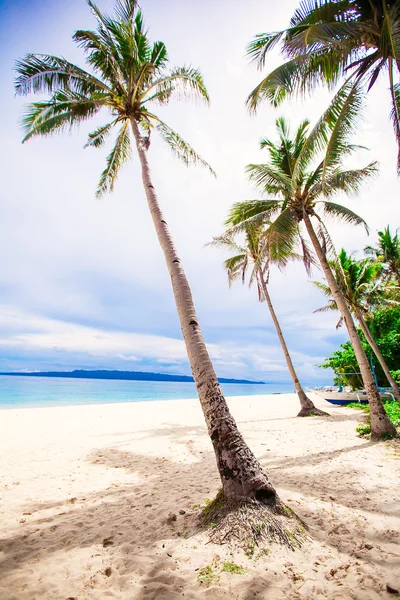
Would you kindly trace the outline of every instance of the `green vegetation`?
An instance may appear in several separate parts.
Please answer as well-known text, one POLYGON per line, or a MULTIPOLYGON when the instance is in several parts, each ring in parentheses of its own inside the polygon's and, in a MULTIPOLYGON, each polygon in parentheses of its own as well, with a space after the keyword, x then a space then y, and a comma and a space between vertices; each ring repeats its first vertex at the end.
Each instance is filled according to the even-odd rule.
MULTIPOLYGON (((358 425, 356 430, 359 435, 367 435, 371 433, 370 416, 370 408, 368 404, 364 405, 357 403, 352 403, 348 405, 349 408, 353 408, 364 411, 368 415, 365 422, 358 425)), ((384 403, 386 411, 391 421, 396 427, 400 427, 400 404, 395 401, 386 401, 384 403)))
MULTIPOLYGON (((380 310, 374 311, 372 318, 368 323, 370 331, 377 342, 380 350, 395 380, 400 384, 400 307, 395 307, 388 310, 380 310)), ((359 372, 357 361, 351 343, 348 341, 343 344, 327 358, 321 366, 323 368, 332 368, 336 374, 343 373, 350 373, 359 372)), ((363 387, 360 375, 347 375, 339 377, 342 385, 350 385, 356 389, 363 387)), ((382 386, 387 386, 387 381, 381 366, 375 356, 372 357, 378 382, 382 386)), ((359 331, 360 335, 365 351, 370 354, 370 350, 369 345, 361 331, 359 331)), ((335 376, 335 383, 339 383, 339 378, 335 376)))
POLYGON ((221 571, 223 572, 227 572, 233 574, 241 575, 244 574, 245 570, 242 566, 236 564, 236 563, 230 561, 226 561, 224 562, 223 562, 221 571))
POLYGON ((330 218, 346 224, 367 226, 361 217, 346 207, 331 201, 332 197, 341 192, 348 194, 358 192, 362 184, 377 173, 376 163, 372 162, 363 168, 350 170, 344 167, 344 161, 357 147, 350 143, 351 134, 355 131, 358 111, 361 105, 361 98, 356 90, 352 90, 352 102, 348 104, 347 89, 342 90, 335 95, 330 107, 311 129, 307 120, 300 125, 295 133, 291 133, 288 125, 282 117, 276 121, 278 142, 268 139, 261 139, 261 149, 266 149, 268 160, 262 164, 251 164, 246 167, 251 179, 266 197, 262 200, 249 200, 235 203, 230 210, 226 224, 229 228, 224 236, 231 237, 244 232, 251 226, 267 226, 264 236, 270 258, 284 266, 296 252, 309 270, 312 264, 320 263, 334 301, 339 308, 358 362, 364 387, 368 390, 368 401, 376 407, 372 414, 372 436, 376 439, 387 433, 395 437, 396 432, 384 410, 368 359, 352 317, 351 310, 342 291, 336 282, 329 259, 336 251, 325 222, 330 218))
MULTIPOLYGON (((368 323, 376 309, 386 309, 398 304, 399 293, 397 285, 391 281, 382 280, 381 276, 382 268, 381 264, 368 257, 358 260, 342 249, 335 258, 329 261, 333 273, 337 284, 352 314, 357 320, 363 334, 363 339, 367 341, 382 369, 396 399, 400 400, 400 390, 392 376, 389 368, 372 333, 368 323)), ((322 282, 315 281, 311 282, 329 298, 328 304, 313 312, 338 310, 337 304, 333 298, 329 286, 322 282)), ((343 320, 341 316, 336 327, 341 327, 343 320)))
POLYGON ((203 567, 199 570, 198 577, 198 582, 208 587, 214 585, 218 584, 220 579, 220 570, 218 570, 218 562, 214 559, 210 564, 203 567))
MULTIPOLYGON (((265 100, 277 107, 287 98, 295 95, 304 96, 323 83, 331 90, 340 81, 344 82, 339 92, 347 90, 348 100, 341 110, 345 113, 351 106, 353 93, 366 95, 381 77, 385 77, 391 105, 390 117, 393 124, 396 141, 400 150, 400 97, 398 80, 400 72, 399 51, 400 15, 398 0, 348 0, 344 2, 336 0, 318 0, 311 2, 303 0, 292 16, 289 27, 283 31, 258 34, 248 47, 248 53, 260 68, 264 67, 267 53, 280 44, 282 53, 288 60, 265 77, 249 96, 248 103, 250 109, 256 111, 260 102, 265 100)), ((398 170, 400 173, 400 151, 398 157, 398 170)))
POLYGON ((202 585, 209 586, 218 584, 220 580, 220 576, 222 572, 226 572, 235 575, 243 575, 245 572, 245 568, 237 564, 232 561, 225 561, 221 563, 215 558, 211 563, 203 567, 199 570, 198 577, 198 582, 202 585))

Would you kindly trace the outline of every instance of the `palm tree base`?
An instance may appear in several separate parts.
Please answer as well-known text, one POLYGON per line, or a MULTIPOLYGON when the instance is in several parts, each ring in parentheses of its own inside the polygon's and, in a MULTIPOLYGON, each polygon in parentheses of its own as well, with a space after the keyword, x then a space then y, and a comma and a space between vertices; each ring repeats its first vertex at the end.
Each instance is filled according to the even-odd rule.
POLYGON ((208 530, 210 542, 218 544, 228 544, 237 548, 241 548, 250 555, 254 555, 255 546, 261 553, 264 545, 272 542, 279 543, 293 550, 300 548, 308 537, 305 526, 292 510, 284 505, 277 496, 275 506, 267 505, 257 500, 239 501, 228 500, 220 490, 215 499, 203 509, 200 522, 202 529, 208 530))
POLYGON ((331 415, 330 414, 317 408, 314 406, 310 407, 302 408, 298 414, 297 413, 297 417, 304 417, 321 416, 325 416, 329 417, 331 415))

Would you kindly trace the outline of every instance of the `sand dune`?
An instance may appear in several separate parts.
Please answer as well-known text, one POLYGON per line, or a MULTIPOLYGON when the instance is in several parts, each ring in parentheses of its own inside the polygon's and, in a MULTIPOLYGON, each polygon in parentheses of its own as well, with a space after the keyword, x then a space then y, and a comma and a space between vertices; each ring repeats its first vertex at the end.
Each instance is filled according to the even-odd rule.
MULTIPOLYGON (((195 528, 200 505, 215 495, 220 482, 198 402, 179 401, 0 411, 0 600, 111 600, 238 599, 328 598, 333 600, 389 598, 386 584, 400 591, 400 448, 394 441, 376 445, 355 435, 355 427, 361 416, 354 410, 331 408, 331 418, 296 419, 297 399, 293 394, 229 399, 230 406, 248 443, 258 456, 284 501, 305 521, 312 538, 300 551, 292 552, 274 544, 263 555, 256 547, 252 558, 239 551, 231 555, 228 548, 207 543, 207 537, 195 528), (243 575, 223 571, 225 560, 244 568, 243 575), (203 568, 210 566, 207 577, 203 568)), ((316 404, 323 408, 323 401, 315 397, 316 404)))

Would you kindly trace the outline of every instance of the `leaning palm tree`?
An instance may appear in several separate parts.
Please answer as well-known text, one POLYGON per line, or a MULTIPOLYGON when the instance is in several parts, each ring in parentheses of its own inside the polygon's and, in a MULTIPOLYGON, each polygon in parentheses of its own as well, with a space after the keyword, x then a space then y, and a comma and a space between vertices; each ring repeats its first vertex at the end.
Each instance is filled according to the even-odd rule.
POLYGON ((364 350, 350 311, 329 266, 328 255, 333 246, 325 222, 325 217, 332 217, 340 221, 355 225, 366 225, 362 218, 346 207, 331 201, 331 197, 340 192, 349 193, 358 191, 361 184, 377 172, 376 163, 371 163, 362 169, 346 170, 342 166, 343 158, 354 150, 348 139, 353 123, 352 114, 347 112, 347 120, 343 120, 343 104, 346 100, 346 92, 339 91, 329 108, 309 133, 309 122, 303 121, 293 138, 284 119, 278 119, 277 124, 279 144, 269 139, 262 140, 261 145, 268 150, 269 162, 262 164, 251 164, 247 168, 250 177, 269 198, 264 200, 251 200, 233 205, 227 223, 232 232, 240 231, 248 223, 263 223, 272 222, 268 230, 268 242, 272 259, 281 259, 289 256, 299 241, 305 249, 302 226, 306 229, 335 301, 341 313, 357 358, 371 408, 372 437, 379 438, 388 434, 395 436, 396 430, 385 411, 364 350))
POLYGON ((400 238, 397 231, 395 235, 391 235, 389 225, 382 231, 378 232, 378 238, 379 236, 377 247, 367 246, 364 250, 367 254, 373 256, 383 267, 385 279, 392 278, 396 281, 398 286, 400 286, 400 238))
MULTIPOLYGON (((379 277, 381 270, 378 264, 370 258, 358 260, 347 254, 343 248, 338 254, 336 259, 329 262, 337 284, 348 305, 349 309, 356 318, 367 341, 379 362, 392 389, 396 399, 400 400, 400 390, 392 375, 380 350, 366 322, 371 318, 374 309, 394 307, 398 302, 392 299, 393 286, 383 284, 379 277)), ((329 287, 324 282, 314 281, 312 283, 329 298, 329 303, 313 312, 319 312, 329 310, 339 310, 329 287)), ((341 317, 336 327, 341 327, 342 319, 341 317)))
POLYGON ((314 1, 302 0, 292 17, 288 28, 278 32, 258 34, 248 47, 248 53, 257 63, 260 69, 264 67, 267 53, 279 43, 282 53, 288 60, 265 77, 249 95, 248 104, 254 111, 264 98, 276 106, 290 95, 308 93, 318 85, 325 83, 330 89, 343 80, 367 92, 374 86, 380 76, 386 76, 391 102, 391 117, 399 150, 397 167, 400 175, 400 2, 396 0, 318 0, 314 1))
POLYGON ((245 240, 241 244, 228 234, 224 234, 213 239, 211 245, 222 247, 235 254, 224 261, 224 267, 227 272, 229 286, 239 278, 244 285, 249 269, 249 287, 255 282, 257 286, 258 296, 260 302, 266 301, 279 339, 291 378, 300 402, 301 409, 297 416, 302 417, 311 416, 328 416, 326 412, 318 409, 304 391, 296 372, 278 319, 272 303, 268 288, 271 262, 268 253, 267 235, 259 225, 248 224, 245 228, 245 240))
POLYGON ((151 135, 155 129, 184 163, 207 163, 180 136, 154 113, 156 106, 167 104, 174 95, 191 95, 208 103, 209 97, 200 72, 192 67, 169 68, 166 47, 161 41, 151 43, 143 24, 142 12, 137 9, 135 0, 116 0, 114 16, 105 15, 89 0, 88 3, 97 21, 96 31, 77 30, 72 38, 86 53, 87 71, 61 58, 50 55, 30 54, 17 63, 16 93, 23 95, 34 93, 51 95, 50 99, 30 104, 24 119, 25 141, 37 136, 44 136, 73 127, 106 109, 112 119, 89 134, 87 146, 100 147, 114 128, 118 128, 114 146, 107 158, 106 167, 101 176, 97 192, 99 196, 112 189, 121 167, 130 157, 132 134, 141 166, 143 183, 149 208, 170 275, 178 314, 193 375, 215 452, 224 494, 227 499, 244 500, 258 499, 275 506, 278 500, 276 493, 259 463, 244 441, 230 413, 217 379, 201 332, 189 285, 166 222, 163 216, 151 177, 148 157, 151 135))

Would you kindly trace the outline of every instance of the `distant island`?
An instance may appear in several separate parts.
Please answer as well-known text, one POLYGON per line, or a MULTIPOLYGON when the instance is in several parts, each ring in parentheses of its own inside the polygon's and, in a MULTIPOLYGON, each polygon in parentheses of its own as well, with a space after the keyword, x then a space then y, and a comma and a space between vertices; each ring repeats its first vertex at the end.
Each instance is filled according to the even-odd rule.
MULTIPOLYGON (((53 377, 87 379, 126 380, 139 381, 153 381, 176 382, 194 382, 193 377, 189 376, 136 371, 100 370, 91 371, 87 370, 76 370, 68 372, 64 371, 58 372, 54 371, 46 372, 1 372, 0 375, 15 376, 42 377, 53 377)), ((218 378, 219 383, 246 384, 265 384, 265 382, 224 378, 218 378)))

